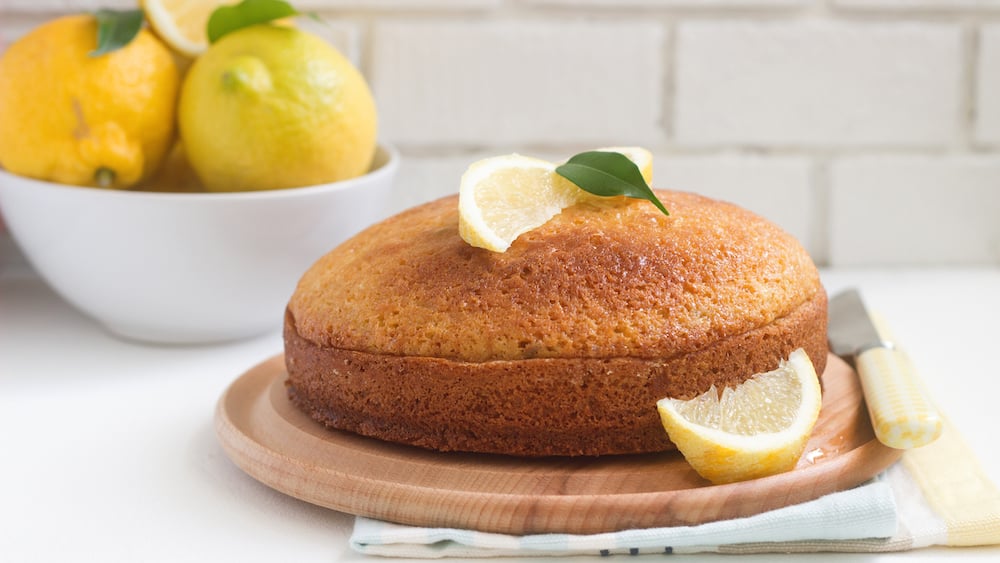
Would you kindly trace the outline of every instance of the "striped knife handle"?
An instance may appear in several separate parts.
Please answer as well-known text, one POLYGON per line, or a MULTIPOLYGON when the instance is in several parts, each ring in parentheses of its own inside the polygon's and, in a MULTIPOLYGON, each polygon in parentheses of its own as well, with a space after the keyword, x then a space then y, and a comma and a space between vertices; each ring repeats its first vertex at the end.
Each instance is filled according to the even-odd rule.
POLYGON ((876 437, 882 443, 892 448, 909 449, 926 445, 939 437, 943 427, 942 418, 933 404, 910 359, 905 352, 892 346, 878 346, 867 349, 856 356, 855 363, 876 437))

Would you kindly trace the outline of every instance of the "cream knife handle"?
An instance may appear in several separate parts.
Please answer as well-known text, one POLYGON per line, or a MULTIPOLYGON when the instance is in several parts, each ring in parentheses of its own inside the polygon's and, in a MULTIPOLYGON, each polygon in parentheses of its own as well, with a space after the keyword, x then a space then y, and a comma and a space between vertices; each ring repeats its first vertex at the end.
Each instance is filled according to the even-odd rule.
POLYGON ((877 440, 890 447, 900 449, 908 449, 925 445, 935 440, 942 432, 942 419, 930 400, 909 358, 904 352, 893 347, 880 345, 863 350, 854 359, 877 440))

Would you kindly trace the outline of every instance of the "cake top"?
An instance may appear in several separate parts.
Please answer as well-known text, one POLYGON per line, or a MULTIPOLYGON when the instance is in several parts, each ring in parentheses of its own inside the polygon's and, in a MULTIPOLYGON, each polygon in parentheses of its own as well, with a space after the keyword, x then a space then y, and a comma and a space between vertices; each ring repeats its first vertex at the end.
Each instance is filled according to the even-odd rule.
POLYGON ((671 213, 667 217, 649 203, 625 198, 591 199, 565 209, 544 225, 520 236, 504 254, 471 247, 458 236, 457 196, 450 196, 411 209, 368 228, 321 258, 304 274, 288 305, 301 336, 320 345, 374 353, 436 357, 473 362, 538 358, 611 357, 668 358, 702 348, 707 344, 763 326, 788 314, 823 289, 815 265, 799 243, 776 225, 740 207, 689 193, 657 190, 656 194, 671 213))

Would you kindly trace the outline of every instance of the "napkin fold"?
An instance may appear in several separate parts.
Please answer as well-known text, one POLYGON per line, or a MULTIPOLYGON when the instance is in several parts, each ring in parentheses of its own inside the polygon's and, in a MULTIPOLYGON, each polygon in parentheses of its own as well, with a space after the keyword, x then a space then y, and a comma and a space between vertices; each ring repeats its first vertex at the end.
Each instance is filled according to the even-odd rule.
POLYGON ((742 518, 688 526, 642 529, 588 535, 544 534, 517 536, 450 528, 422 528, 357 517, 349 545, 356 551, 368 555, 415 558, 595 555, 710 552, 729 553, 808 552, 873 552, 900 551, 936 545, 961 546, 1000 544, 1000 492, 987 476, 955 428, 946 421, 943 435, 931 445, 905 452, 900 461, 872 480, 853 489, 830 494, 814 500, 742 518))

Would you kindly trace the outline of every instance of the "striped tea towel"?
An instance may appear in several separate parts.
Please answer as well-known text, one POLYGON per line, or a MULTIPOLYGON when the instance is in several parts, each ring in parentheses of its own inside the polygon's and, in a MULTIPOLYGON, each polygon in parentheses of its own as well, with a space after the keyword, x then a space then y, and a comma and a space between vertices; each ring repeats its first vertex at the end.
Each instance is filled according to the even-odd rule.
POLYGON ((991 483, 955 429, 947 421, 941 438, 926 447, 907 451, 899 462, 868 483, 807 502, 743 518, 690 526, 631 530, 590 535, 548 534, 517 536, 458 529, 423 528, 407 526, 357 517, 350 543, 353 550, 370 555, 416 558, 593 555, 712 552, 729 553, 803 552, 831 551, 854 552, 900 551, 935 545, 960 546, 1000 544, 1000 491, 991 483))

